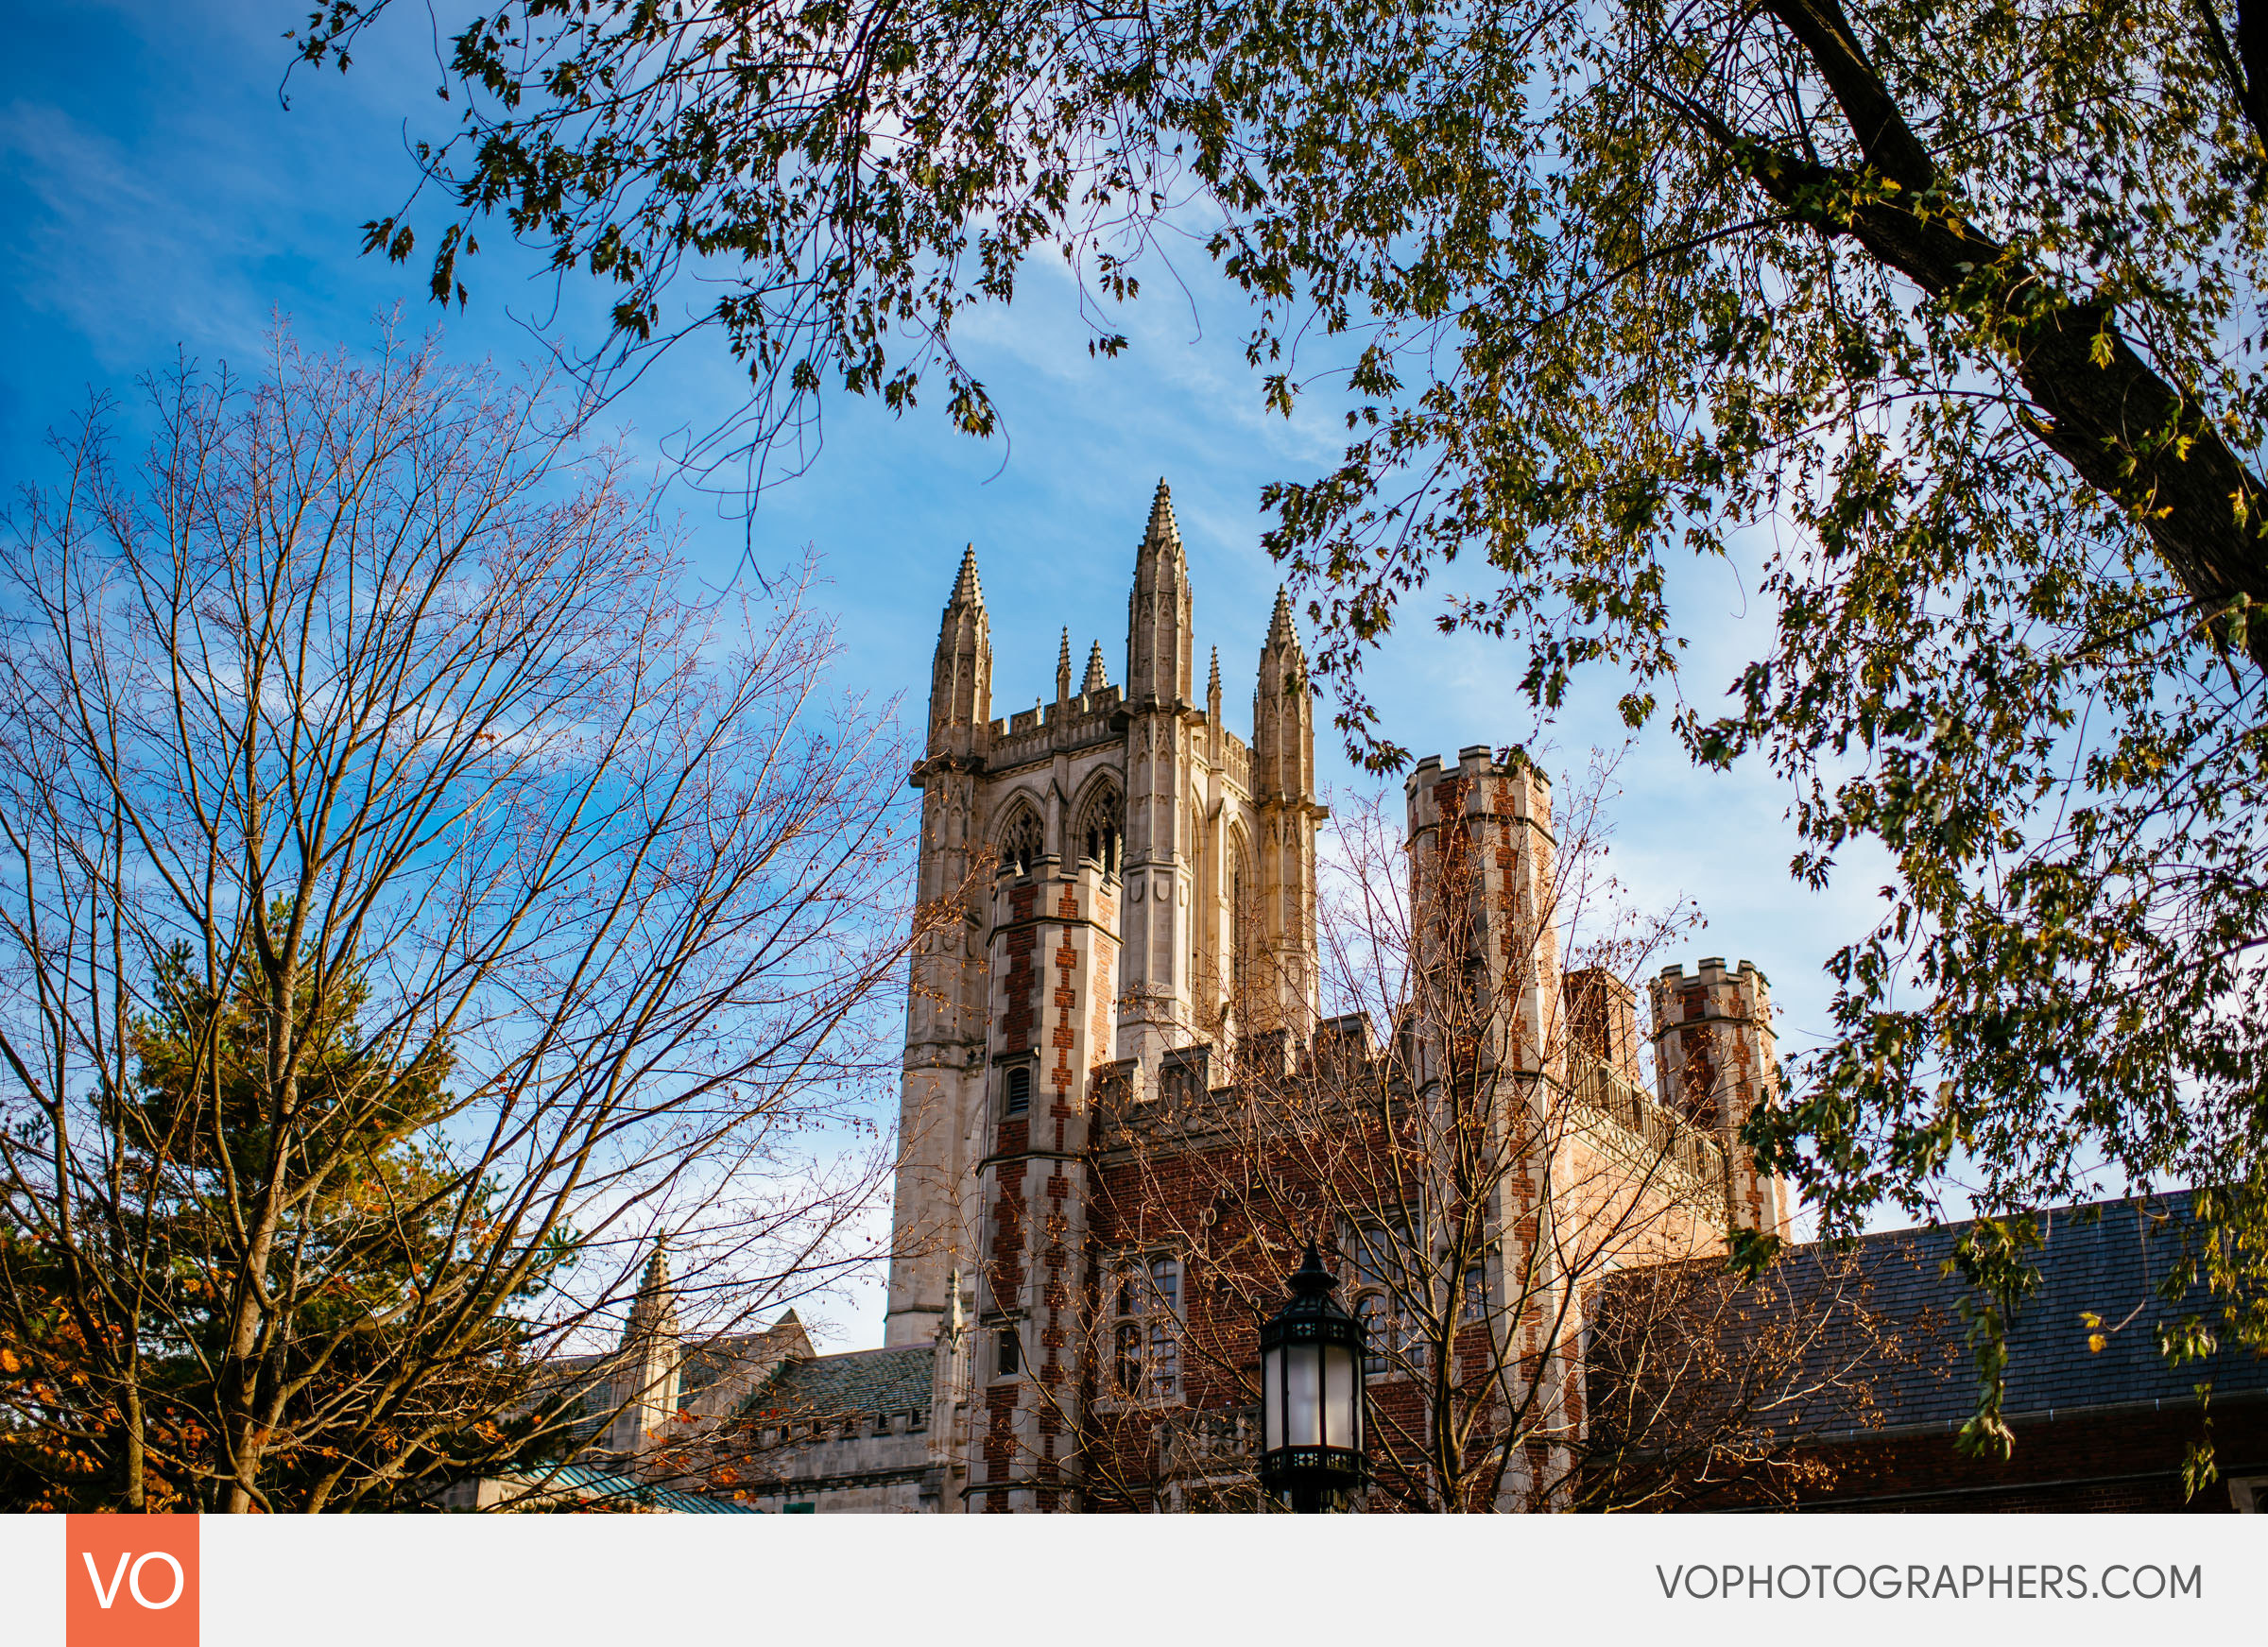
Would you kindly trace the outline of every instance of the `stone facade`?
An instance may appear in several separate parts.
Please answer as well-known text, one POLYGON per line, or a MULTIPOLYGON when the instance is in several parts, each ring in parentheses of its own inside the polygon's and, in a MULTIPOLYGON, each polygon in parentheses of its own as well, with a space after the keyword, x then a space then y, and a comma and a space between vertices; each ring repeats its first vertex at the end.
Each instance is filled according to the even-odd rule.
MULTIPOLYGON (((1296 1077, 1371 1037, 1318 1019, 1314 696, 1289 604, 1280 593, 1256 666, 1249 746, 1225 725, 1217 652, 1197 697, 1194 596, 1167 488, 1160 482, 1135 554, 1123 686, 1108 681, 1099 641, 1074 691, 1069 633, 1059 641, 1055 699, 999 719, 991 714, 992 638, 973 549, 964 556, 939 625, 925 754, 911 777, 923 795, 919 891, 926 903, 958 911, 913 963, 886 1343, 940 1344, 963 1317, 967 1405, 950 1422, 967 1509, 1041 1512, 1107 1506, 1090 1463, 1114 1446, 1183 1460, 1211 1456, 1243 1432, 1238 1381, 1190 1378, 1126 1439, 1128 1403, 1097 1401, 1108 1273, 1183 1221, 1163 1204, 1217 1179, 1224 1129, 1187 1120, 1257 1067, 1296 1077)), ((1418 763, 1406 786, 1415 901, 1436 874, 1469 880, 1474 915, 1463 933, 1487 1032, 1505 1045, 1487 1078, 1504 1105, 1573 1117, 1491 1203, 1494 1296, 1524 1313, 1529 1376, 1547 1381, 1562 1425, 1580 1423, 1574 1351, 1577 1278, 1534 1261, 1555 1217, 1631 1231, 1607 1262, 1720 1249, 1731 1219, 1780 1229, 1787 1197, 1744 1163, 1736 1130, 1769 1081, 1771 1038, 1761 975, 1745 964, 1735 977, 1672 1021, 1656 988, 1657 1052, 1670 1072, 1658 1094, 1641 1091, 1635 996, 1618 978, 1559 975, 1552 920, 1555 853, 1549 781, 1530 763, 1479 746, 1418 763), (1720 1091, 1718 1068, 1743 1078, 1720 1091)), ((1230 1366, 1251 1321, 1194 1282, 1174 1299, 1177 1335, 1230 1366)), ((1450 1059, 1422 1050, 1451 1028, 1417 1022, 1407 1101, 1428 1105, 1450 1059)), ((1238 1170, 1296 1174, 1294 1162, 1250 1158, 1238 1170)))
MULTIPOLYGON (((1562 969, 1552 784, 1523 754, 1479 746, 1417 763, 1405 783, 1409 948, 1417 989, 1389 1023, 1319 1014, 1314 698, 1289 603, 1280 594, 1256 664, 1249 744, 1226 726, 1217 653, 1197 695, 1195 602, 1169 493, 1161 481, 1135 555, 1122 685, 1111 683, 1099 640, 1074 685, 1071 636, 1059 636, 1053 701, 992 716, 993 643, 973 548, 964 555, 940 620, 922 760, 918 896, 938 920, 912 963, 885 1347, 817 1357, 791 1314, 765 1334, 686 1347, 659 1252, 605 1379, 605 1452, 642 1480, 763 1509, 940 1513, 1254 1508, 1256 1324, 1279 1296, 1290 1244, 1322 1244, 1385 1353, 1368 1367, 1375 1509, 1398 1462, 1379 1435, 1425 1428, 1424 1367, 1444 1364, 1521 1422, 1497 1434, 1508 1467, 1469 1508, 1543 1508, 1572 1501, 1596 1384, 1586 1338, 1617 1281, 1699 1265, 1713 1277, 1733 1231, 1789 1234, 1790 1187, 1757 1168, 1739 1134, 1776 1079, 1769 985, 1749 961, 1666 968, 1638 994, 1606 969, 1562 969), (1441 1237, 1407 1224, 1419 1196, 1378 1170, 1408 1153, 1407 1117, 1449 1126, 1491 1163, 1480 1190, 1431 1193, 1429 1216, 1480 1227, 1437 1295, 1429 1364, 1371 1272, 1396 1242, 1437 1259, 1441 1237)), ((1897 1441, 1846 1474, 1852 1488, 1933 1501, 1948 1488, 1893 1422, 1897 1441)))

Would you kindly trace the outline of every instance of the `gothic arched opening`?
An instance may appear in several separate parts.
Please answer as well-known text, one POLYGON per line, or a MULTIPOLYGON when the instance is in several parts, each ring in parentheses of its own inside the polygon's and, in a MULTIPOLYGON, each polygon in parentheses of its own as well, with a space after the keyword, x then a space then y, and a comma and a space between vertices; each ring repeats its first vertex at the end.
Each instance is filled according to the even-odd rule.
POLYGON ((1108 873, 1116 873, 1120 866, 1124 824, 1124 798, 1115 786, 1106 783, 1095 786, 1084 800, 1072 832, 1082 857, 1093 861, 1108 873))
POLYGON ((1020 802, 1010 810, 996 837, 996 845, 1000 864, 1019 874, 1029 874, 1044 853, 1044 826, 1036 810, 1027 803, 1020 802))

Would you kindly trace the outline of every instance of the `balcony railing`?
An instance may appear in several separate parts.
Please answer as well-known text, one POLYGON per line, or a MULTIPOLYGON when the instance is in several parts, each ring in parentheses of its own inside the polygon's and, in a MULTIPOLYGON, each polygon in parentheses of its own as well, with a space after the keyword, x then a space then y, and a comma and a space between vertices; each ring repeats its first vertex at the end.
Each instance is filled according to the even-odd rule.
POLYGON ((1605 1062, 1583 1051, 1570 1049, 1567 1055, 1570 1092, 1577 1112, 1607 1122, 1635 1140, 1647 1158, 1686 1181, 1681 1187, 1690 1198, 1721 1221, 1725 1214, 1728 1177, 1726 1151, 1715 1139, 1653 1099, 1605 1062))

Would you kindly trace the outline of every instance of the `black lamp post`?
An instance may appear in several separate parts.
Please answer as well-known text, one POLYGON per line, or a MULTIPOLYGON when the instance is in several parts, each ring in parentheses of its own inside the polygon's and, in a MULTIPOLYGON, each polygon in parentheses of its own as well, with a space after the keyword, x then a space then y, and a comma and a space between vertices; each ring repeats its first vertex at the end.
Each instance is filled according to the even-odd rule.
POLYGON ((1336 1282, 1311 1241, 1302 1266, 1290 1278, 1291 1298, 1261 1330, 1263 1440, 1260 1472, 1263 1487, 1287 1497, 1294 1511, 1312 1513, 1325 1509, 1336 1496, 1359 1486, 1365 1472, 1364 1327, 1333 1297, 1336 1282))

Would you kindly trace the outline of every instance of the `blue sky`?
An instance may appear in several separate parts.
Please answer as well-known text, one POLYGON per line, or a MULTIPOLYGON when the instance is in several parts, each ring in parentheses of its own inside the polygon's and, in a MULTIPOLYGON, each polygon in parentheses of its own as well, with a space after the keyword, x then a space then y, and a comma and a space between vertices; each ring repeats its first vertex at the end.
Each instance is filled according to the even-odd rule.
MULTIPOLYGON (((295 76, 287 111, 278 93, 304 1, 64 4, 17 0, 0 112, 0 261, 9 300, 0 310, 0 449, 10 491, 46 468, 43 433, 78 411, 91 389, 130 394, 135 376, 187 355, 251 364, 279 314, 310 344, 368 341, 374 318, 399 303, 413 329, 442 323, 451 354, 520 363, 541 354, 529 321, 552 311, 550 284, 526 279, 508 250, 472 262, 471 306, 444 317, 424 300, 421 268, 359 256, 359 224, 395 209, 413 181, 404 134, 446 132, 423 9, 405 9, 359 54, 352 73, 295 76)), ((1062 277, 1036 269, 1016 307, 964 320, 960 346, 1006 415, 1008 441, 971 442, 926 407, 899 421, 862 403, 830 402, 823 452, 808 475, 766 495, 751 527, 758 560, 778 561, 813 543, 825 557, 846 643, 845 683, 884 695, 919 690, 962 543, 976 544, 994 626, 996 713, 1052 690, 1058 630, 1069 626, 1077 660, 1097 636, 1119 677, 1130 566, 1156 478, 1169 478, 1193 568, 1200 646, 1219 646, 1231 723, 1239 729, 1277 579, 1259 545, 1261 485, 1317 473, 1338 452, 1328 419, 1265 416, 1236 348, 1243 316, 1191 252, 1186 291, 1155 273, 1124 322, 1134 345, 1119 361, 1091 361, 1062 277)), ((1710 922, 1683 954, 1752 958, 1772 978, 1784 1053, 1815 1044, 1826 1024, 1825 957, 1871 920, 1880 866, 1849 863, 1825 895, 1791 884, 1787 793, 1760 763, 1723 776, 1694 772, 1667 732, 1655 732, 1624 764, 1617 858, 1639 898, 1696 897, 1710 922)), ((1509 650, 1479 640, 1443 641, 1416 622, 1382 654, 1367 683, 1394 737, 1420 753, 1533 737, 1509 650)), ((1678 568, 1675 587, 1692 644, 1685 692, 1707 705, 1768 636, 1754 588, 1753 563, 1678 568)), ((609 421, 634 451, 660 454, 666 437, 730 410, 736 375, 717 350, 696 341, 610 410, 609 421)), ((1612 678, 1597 678, 1543 737, 1561 766, 1621 736, 1612 678)), ((741 549, 743 525, 698 493, 679 491, 697 554, 726 568, 741 549)), ((840 1343, 871 1342, 870 1297, 839 1311, 840 1343)), ((1330 784, 1360 783, 1338 749, 1319 750, 1330 784)), ((576 333, 587 295, 571 289, 559 325, 576 333)))

